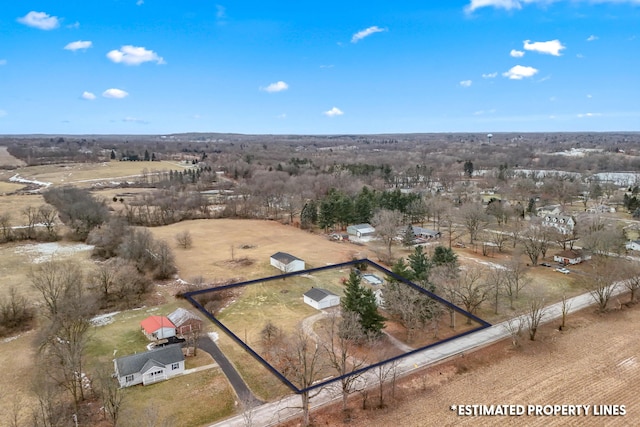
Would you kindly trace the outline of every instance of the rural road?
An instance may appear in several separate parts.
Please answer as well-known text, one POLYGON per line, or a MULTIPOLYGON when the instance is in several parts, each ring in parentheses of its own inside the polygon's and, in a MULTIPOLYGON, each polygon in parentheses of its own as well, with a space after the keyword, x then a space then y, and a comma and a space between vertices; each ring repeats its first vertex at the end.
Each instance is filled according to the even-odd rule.
POLYGON ((235 391, 240 403, 248 402, 250 407, 261 405, 263 402, 257 398, 256 398, 234 367, 218 347, 209 336, 203 336, 199 338, 198 344, 198 348, 210 354, 219 366, 229 381, 235 391))
MULTIPOLYGON (((397 372, 399 378, 424 367, 482 348, 509 337, 507 327, 509 322, 519 321, 527 323, 524 315, 476 332, 425 350, 418 352, 398 361, 397 372)), ((277 426, 279 424, 302 414, 300 395, 291 395, 277 401, 266 403, 246 411, 242 414, 235 416, 211 425, 210 427, 241 427, 247 425, 247 420, 251 419, 251 425, 263 427, 277 426)), ((310 405, 311 411, 327 404, 338 402, 341 398, 340 394, 328 387, 322 390, 312 401, 310 405)), ((594 305, 594 300, 590 293, 586 293, 567 300, 569 314, 594 305)), ((547 323, 560 318, 562 314, 562 303, 560 302, 545 308, 541 323, 547 323)), ((375 384, 375 375, 368 371, 361 379, 371 386, 375 384)), ((614 291, 610 302, 615 304, 616 296, 626 291, 625 287, 619 284, 614 291)))

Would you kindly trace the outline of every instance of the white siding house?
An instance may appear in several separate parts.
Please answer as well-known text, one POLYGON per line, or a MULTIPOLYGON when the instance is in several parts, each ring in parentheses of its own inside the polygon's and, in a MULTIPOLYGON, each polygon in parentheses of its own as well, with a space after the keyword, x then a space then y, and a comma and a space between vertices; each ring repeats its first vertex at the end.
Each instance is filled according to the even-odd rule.
POLYGON ((318 310, 329 308, 340 304, 340 297, 327 290, 319 288, 312 288, 303 295, 304 302, 318 310))
POLYGON ((146 385, 165 380, 183 373, 185 368, 184 363, 184 356, 180 345, 170 345, 165 347, 145 352, 114 359, 115 376, 118 380, 121 388, 140 384, 146 385))
POLYGON ((270 265, 275 267, 285 273, 300 271, 305 270, 305 262, 301 259, 287 253, 281 252, 277 252, 270 257, 270 265))
POLYGON ((562 264, 569 265, 573 265, 578 264, 584 261, 591 259, 591 256, 587 254, 580 250, 569 250, 563 251, 558 253, 554 255, 554 261, 562 264))
POLYGON ((626 245, 625 245, 628 250, 640 251, 640 240, 634 240, 627 242, 626 245))

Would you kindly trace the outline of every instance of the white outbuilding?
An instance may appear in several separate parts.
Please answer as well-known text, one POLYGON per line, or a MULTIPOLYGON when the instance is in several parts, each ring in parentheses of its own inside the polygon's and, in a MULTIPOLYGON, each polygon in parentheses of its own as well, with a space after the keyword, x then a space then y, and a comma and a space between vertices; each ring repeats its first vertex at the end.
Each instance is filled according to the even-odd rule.
POLYGON ((300 271, 305 270, 305 262, 301 259, 294 256, 290 254, 282 252, 277 252, 270 257, 270 265, 280 270, 285 273, 300 271))
POLYGON ((320 288, 316 288, 312 288, 303 295, 305 303, 309 305, 318 310, 329 308, 340 304, 340 297, 337 295, 327 290, 320 288))
POLYGON ((347 226, 347 234, 360 238, 372 238, 375 234, 375 228, 369 224, 365 223, 363 224, 359 224, 351 225, 347 226))

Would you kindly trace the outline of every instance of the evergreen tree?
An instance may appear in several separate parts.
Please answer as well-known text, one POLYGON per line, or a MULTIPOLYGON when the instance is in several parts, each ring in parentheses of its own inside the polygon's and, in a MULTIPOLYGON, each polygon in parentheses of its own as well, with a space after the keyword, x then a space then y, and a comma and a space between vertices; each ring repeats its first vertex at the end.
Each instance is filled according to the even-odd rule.
POLYGON ((372 290, 361 285, 361 279, 358 273, 353 269, 350 274, 349 278, 345 284, 345 294, 341 302, 342 310, 357 314, 361 326, 364 333, 374 335, 379 335, 384 326, 384 317, 378 313, 376 299, 372 290))
POLYGON ((413 245, 415 240, 415 235, 413 231, 413 227, 410 223, 407 227, 403 236, 403 240, 402 241, 403 245, 408 247, 409 246, 413 245))
POLYGON ((148 151, 149 150, 145 150, 144 157, 144 161, 149 161, 150 159, 150 155, 148 151))
POLYGON ((116 158, 116 154, 114 150, 112 148, 111 152, 110 157, 111 160, 115 160, 116 158))
POLYGON ((435 266, 440 266, 449 264, 450 265, 457 265, 457 256, 454 251, 450 248, 442 246, 437 246, 434 251, 431 262, 435 266))
POLYGON ((301 221, 301 228, 305 229, 309 229, 312 225, 318 222, 317 204, 312 200, 305 204, 302 210, 300 215, 301 221))
POLYGON ((469 160, 466 160, 464 164, 464 173, 467 177, 471 178, 472 176, 474 171, 474 167, 473 163, 469 160))
POLYGON ((429 274, 431 267, 431 262, 423 250, 423 246, 416 246, 413 253, 408 256, 409 267, 411 268, 411 276, 409 279, 415 283, 425 287, 429 280, 429 274))

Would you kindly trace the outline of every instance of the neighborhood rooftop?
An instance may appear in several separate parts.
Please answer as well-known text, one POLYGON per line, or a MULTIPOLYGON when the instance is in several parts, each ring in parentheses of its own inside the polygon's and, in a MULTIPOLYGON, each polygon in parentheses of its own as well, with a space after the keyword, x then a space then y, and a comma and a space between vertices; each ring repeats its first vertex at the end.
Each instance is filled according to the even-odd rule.
POLYGON ((313 287, 303 295, 315 301, 319 302, 321 301, 328 296, 335 296, 337 295, 327 290, 321 288, 317 288, 313 287))
POLYGON ((153 366, 162 367, 185 359, 180 345, 170 345, 158 349, 122 357, 116 359, 117 368, 120 376, 125 376, 144 371, 153 366))
POLYGON ((270 257, 285 264, 288 264, 292 262, 297 260, 302 261, 301 259, 294 256, 290 254, 283 252, 278 252, 274 254, 270 257))

